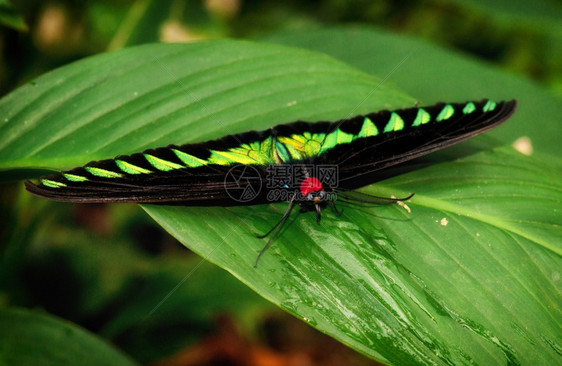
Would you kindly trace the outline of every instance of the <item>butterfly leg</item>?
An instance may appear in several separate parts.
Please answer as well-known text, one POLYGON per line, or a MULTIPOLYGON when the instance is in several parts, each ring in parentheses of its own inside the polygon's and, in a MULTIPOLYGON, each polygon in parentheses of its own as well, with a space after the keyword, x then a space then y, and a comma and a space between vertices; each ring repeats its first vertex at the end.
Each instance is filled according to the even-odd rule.
POLYGON ((341 211, 337 209, 336 205, 335 205, 334 201, 330 201, 330 205, 332 209, 336 214, 339 218, 343 213, 343 208, 341 211))
POLYGON ((318 224, 322 223, 321 222, 321 208, 319 204, 315 204, 315 209, 317 214, 316 219, 318 224))
POLYGON ((290 215, 295 205, 294 201, 296 196, 294 193, 289 202, 289 206, 283 216, 277 224, 267 233, 263 236, 261 238, 268 236, 270 234, 272 234, 266 245, 263 248, 258 255, 254 264, 254 268, 256 268, 259 260, 263 254, 271 245, 277 233, 286 221, 290 215))

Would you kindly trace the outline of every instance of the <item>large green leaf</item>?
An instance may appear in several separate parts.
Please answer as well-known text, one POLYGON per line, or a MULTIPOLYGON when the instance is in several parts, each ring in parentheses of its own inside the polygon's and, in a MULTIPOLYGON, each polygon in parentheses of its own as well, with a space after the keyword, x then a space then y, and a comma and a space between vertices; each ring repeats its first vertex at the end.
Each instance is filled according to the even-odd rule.
MULTIPOLYGON (((525 157, 510 148, 500 148, 397 177, 368 188, 369 193, 401 196, 416 191, 416 196, 409 203, 412 213, 396 205, 380 207, 345 207, 341 218, 326 211, 322 225, 317 225, 312 214, 295 215, 255 270, 251 265, 265 241, 253 236, 266 231, 281 217, 286 205, 221 208, 142 206, 148 213, 189 248, 222 267, 262 295, 312 325, 373 358, 394 364, 499 363, 554 363, 561 358, 560 274, 561 260, 559 210, 562 192, 559 160, 549 163, 536 157, 525 157)), ((9 114, 0 128, 7 141, 0 141, 0 167, 9 168, 75 164, 153 146, 199 140, 224 134, 299 119, 337 119, 347 116, 372 90, 376 91, 355 112, 402 106, 411 100, 390 88, 378 87, 377 80, 322 55, 270 45, 225 41, 179 46, 146 46, 98 56, 51 73, 0 101, 0 112, 9 114)), ((375 45, 357 42, 353 48, 340 44, 353 57, 372 55, 375 45)), ((545 123, 557 117, 548 111, 541 116, 545 123)), ((484 76, 467 70, 470 79, 477 80, 484 76)), ((398 48, 405 46, 400 37, 392 38, 398 48)), ((504 75, 487 67, 488 75, 504 75)), ((436 63, 446 52, 435 52, 436 63)), ((388 45, 380 43, 378 49, 388 51, 388 45)))
POLYGON ((298 119, 311 120, 345 118, 353 109, 358 114, 384 108, 411 105, 414 101, 397 90, 378 85, 377 79, 324 55, 268 44, 257 44, 239 41, 215 41, 187 45, 155 44, 99 55, 67 66, 38 78, 4 97, 0 102, 0 169, 32 167, 69 167, 83 164, 87 161, 113 157, 117 154, 132 153, 150 147, 200 141, 253 129, 263 129, 298 119))
POLYGON ((426 169, 422 173, 398 177, 367 189, 370 194, 404 195, 416 191, 416 195, 408 204, 413 213, 398 207, 366 208, 346 207, 342 217, 326 214, 322 226, 316 225, 311 215, 300 215, 266 255, 257 271, 250 266, 262 241, 253 238, 251 233, 264 231, 282 215, 284 207, 275 206, 275 211, 262 207, 224 209, 176 207, 144 207, 148 212, 169 231, 192 249, 211 261, 223 266, 262 295, 321 330, 368 355, 382 361, 398 364, 465 363, 487 364, 528 363, 551 364, 560 357, 561 305, 560 280, 561 257, 559 208, 562 200, 562 176, 559 166, 524 157, 509 147, 426 169), (200 239, 213 235, 211 244, 200 239))
POLYGON ((94 336, 75 326, 48 315, 20 309, 2 308, 0 312, 0 363, 7 365, 129 365, 136 365, 133 361, 94 336))

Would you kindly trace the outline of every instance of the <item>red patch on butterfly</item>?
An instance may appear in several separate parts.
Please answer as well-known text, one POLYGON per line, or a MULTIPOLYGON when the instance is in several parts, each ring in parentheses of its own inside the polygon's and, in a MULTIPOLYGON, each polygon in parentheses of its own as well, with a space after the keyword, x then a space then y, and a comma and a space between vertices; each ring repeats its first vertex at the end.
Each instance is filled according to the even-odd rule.
POLYGON ((322 183, 321 184, 320 180, 314 177, 309 177, 311 178, 307 178, 301 183, 300 190, 303 197, 304 197, 310 193, 319 191, 324 189, 323 188, 322 183))

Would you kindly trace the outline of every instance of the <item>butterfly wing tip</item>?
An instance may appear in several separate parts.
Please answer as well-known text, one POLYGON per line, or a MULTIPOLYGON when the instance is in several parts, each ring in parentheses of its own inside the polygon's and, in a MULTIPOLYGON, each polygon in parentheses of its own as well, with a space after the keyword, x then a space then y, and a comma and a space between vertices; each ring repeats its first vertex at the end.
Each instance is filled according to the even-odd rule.
POLYGON ((518 106, 518 101, 517 99, 514 99, 504 102, 504 115, 503 120, 506 120, 512 116, 515 112, 518 106))
POLYGON ((51 199, 47 189, 39 184, 34 183, 30 180, 26 180, 24 183, 26 191, 35 196, 42 198, 51 199))
POLYGON ((35 183, 30 180, 26 180, 24 183, 26 191, 35 196, 41 198, 55 201, 64 202, 70 201, 63 193, 56 191, 61 188, 51 188, 40 183, 35 183))
POLYGON ((29 180, 26 180, 24 183, 25 188, 29 193, 33 193, 36 192, 39 188, 36 184, 29 180))

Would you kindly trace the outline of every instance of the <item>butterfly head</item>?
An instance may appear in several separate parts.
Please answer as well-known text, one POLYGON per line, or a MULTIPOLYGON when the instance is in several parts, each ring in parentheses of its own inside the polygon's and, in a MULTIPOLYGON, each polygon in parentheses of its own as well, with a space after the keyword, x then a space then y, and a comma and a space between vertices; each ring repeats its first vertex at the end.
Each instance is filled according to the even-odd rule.
POLYGON ((303 198, 303 202, 300 206, 306 207, 304 206, 312 207, 316 210, 317 214, 317 221, 320 222, 321 218, 321 210, 324 205, 325 207, 325 202, 327 194, 321 182, 318 178, 314 177, 309 177, 304 179, 300 186, 300 192, 303 198))

